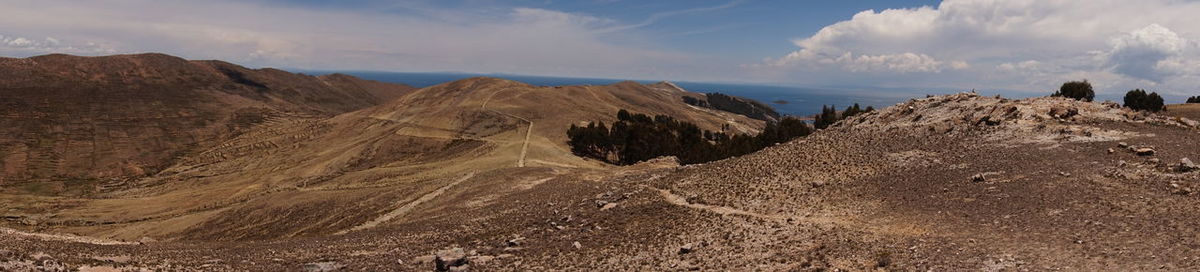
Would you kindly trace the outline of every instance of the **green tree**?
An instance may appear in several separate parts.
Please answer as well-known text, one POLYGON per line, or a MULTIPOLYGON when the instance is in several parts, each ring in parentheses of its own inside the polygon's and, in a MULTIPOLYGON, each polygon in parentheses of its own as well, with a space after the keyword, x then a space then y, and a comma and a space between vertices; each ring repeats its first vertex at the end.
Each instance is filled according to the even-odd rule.
POLYGON ((1091 102, 1094 98, 1094 91, 1092 85, 1086 80, 1081 81, 1072 81, 1065 83, 1060 87, 1059 91, 1054 93, 1052 96, 1061 97, 1065 97, 1083 101, 1091 102))

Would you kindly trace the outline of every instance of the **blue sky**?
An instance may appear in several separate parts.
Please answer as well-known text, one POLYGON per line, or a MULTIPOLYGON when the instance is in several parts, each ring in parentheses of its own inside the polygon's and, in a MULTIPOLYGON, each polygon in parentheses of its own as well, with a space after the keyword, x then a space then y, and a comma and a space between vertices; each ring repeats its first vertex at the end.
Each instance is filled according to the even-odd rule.
POLYGON ((880 89, 1007 90, 1042 94, 1069 80, 1090 79, 1101 94, 1118 94, 1136 87, 1177 95, 1200 94, 1200 15, 1200 0, 1043 0, 829 1, 739 0, 728 1, 538 0, 491 1, 379 0, 322 1, 308 0, 93 0, 4 0, 0 2, 0 55, 14 57, 53 53, 88 55, 159 52, 195 59, 219 59, 255 67, 277 67, 314 70, 361 70, 414 72, 458 72, 687 81, 754 83, 808 87, 849 86, 880 89))

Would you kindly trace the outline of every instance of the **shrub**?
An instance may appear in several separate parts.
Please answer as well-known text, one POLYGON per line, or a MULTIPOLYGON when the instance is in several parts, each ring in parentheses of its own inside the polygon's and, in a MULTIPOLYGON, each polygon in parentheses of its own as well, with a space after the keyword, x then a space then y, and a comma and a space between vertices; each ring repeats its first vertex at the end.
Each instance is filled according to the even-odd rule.
POLYGON ((1194 97, 1189 97, 1186 102, 1187 103, 1200 103, 1200 96, 1192 96, 1194 97))
POLYGON ((1090 102, 1094 100, 1094 91, 1091 84, 1086 80, 1081 81, 1073 81, 1065 83, 1061 86, 1059 91, 1054 93, 1052 96, 1061 97, 1065 97, 1090 102))
POLYGON ((1124 106, 1136 110, 1142 110, 1156 112, 1164 109, 1164 99, 1156 93, 1152 92, 1148 94, 1145 90, 1138 89, 1127 92, 1124 98, 1124 106))

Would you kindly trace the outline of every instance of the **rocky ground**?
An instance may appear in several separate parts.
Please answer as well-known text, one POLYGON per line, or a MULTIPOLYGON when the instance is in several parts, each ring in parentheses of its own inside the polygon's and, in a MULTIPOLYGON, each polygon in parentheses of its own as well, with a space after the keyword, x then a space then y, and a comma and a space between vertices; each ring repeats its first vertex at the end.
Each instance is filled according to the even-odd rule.
POLYGON ((444 270, 506 271, 551 270, 584 271, 671 271, 706 270, 799 271, 930 270, 1043 271, 1149 270, 1194 271, 1200 269, 1200 223, 1193 214, 1200 209, 1200 172, 1191 161, 1200 158, 1200 128, 1192 120, 1133 112, 1109 104, 1081 102, 1060 98, 1004 99, 967 93, 916 99, 872 113, 857 116, 811 136, 741 157, 706 164, 679 167, 667 159, 624 168, 591 170, 547 167, 510 168, 477 173, 421 204, 422 208, 371 228, 335 235, 236 241, 189 240, 124 242, 8 231, 0 232, 0 270, 69 270, 122 269, 233 271, 250 270, 318 271, 444 270))

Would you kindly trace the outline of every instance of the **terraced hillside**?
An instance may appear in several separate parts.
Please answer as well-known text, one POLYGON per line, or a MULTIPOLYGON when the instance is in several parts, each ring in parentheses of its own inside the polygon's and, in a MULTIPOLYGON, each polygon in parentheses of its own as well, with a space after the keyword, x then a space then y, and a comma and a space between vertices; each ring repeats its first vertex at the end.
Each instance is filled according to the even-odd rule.
POLYGON ((173 164, 179 157, 193 154, 261 123, 300 118, 324 117, 380 104, 410 91, 412 87, 368 81, 342 75, 316 77, 269 69, 254 70, 219 61, 191 61, 160 54, 142 54, 101 57, 80 57, 64 55, 50 55, 18 59, 0 58, 0 188, 43 194, 85 194, 95 191, 97 185, 119 187, 125 181, 151 175, 173 164))

